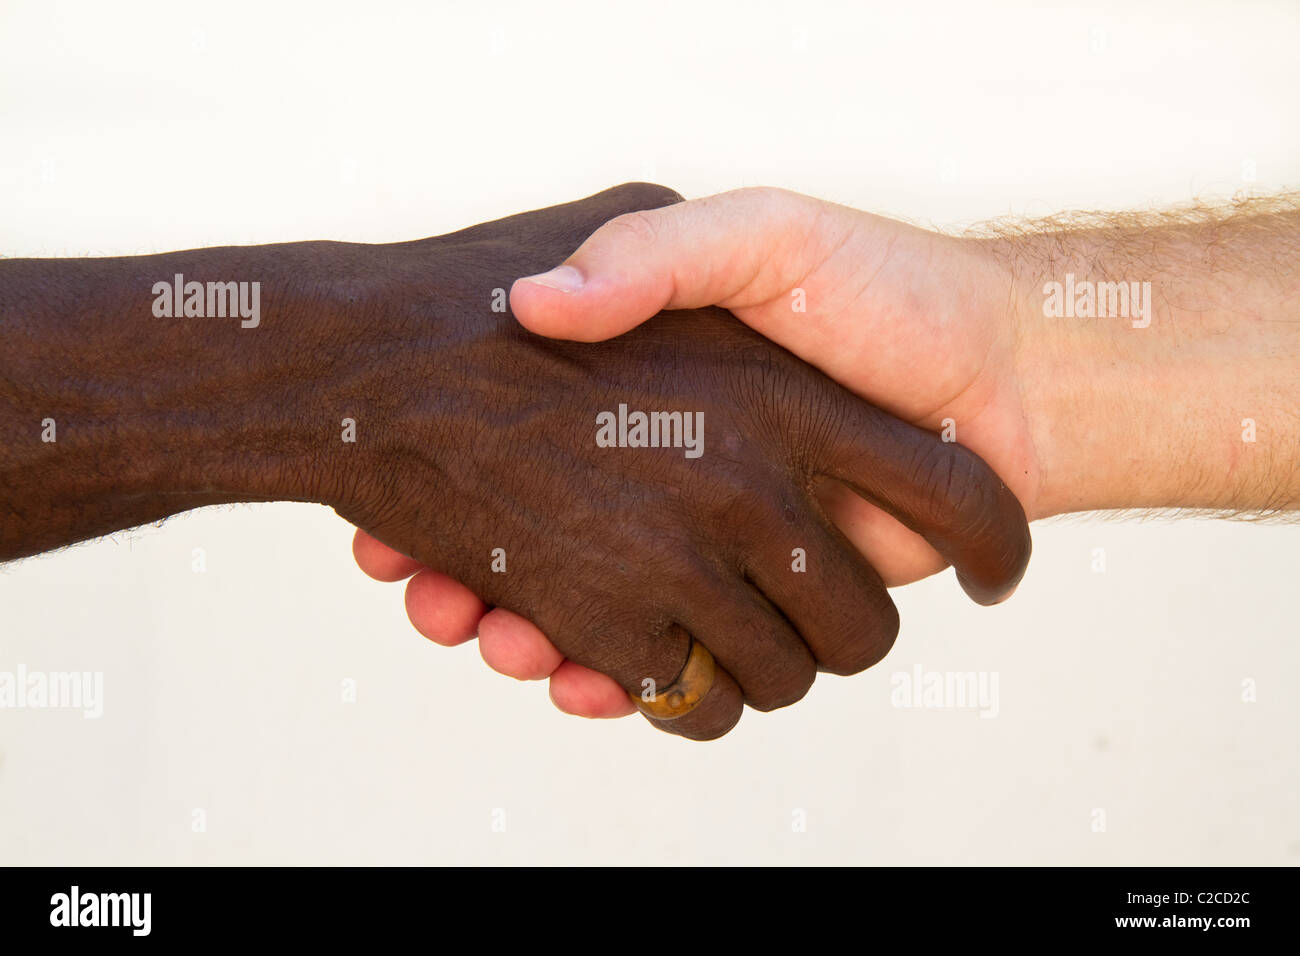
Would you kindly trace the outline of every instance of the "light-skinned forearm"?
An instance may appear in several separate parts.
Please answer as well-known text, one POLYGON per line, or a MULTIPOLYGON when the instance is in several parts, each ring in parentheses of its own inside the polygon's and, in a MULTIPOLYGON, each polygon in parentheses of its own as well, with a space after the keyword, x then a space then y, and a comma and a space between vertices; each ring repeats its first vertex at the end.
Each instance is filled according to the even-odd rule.
POLYGON ((1188 508, 1259 514, 1300 507, 1300 209, 1286 199, 1158 216, 1131 215, 1073 225, 1037 224, 983 243, 1012 281, 1018 376, 1042 476, 1036 516, 1097 509, 1188 508), (1151 304, 1146 313, 1132 300, 1125 315, 1103 283, 1125 283, 1151 304), (1094 311, 1108 314, 1088 316, 1088 282, 1093 284, 1094 311))

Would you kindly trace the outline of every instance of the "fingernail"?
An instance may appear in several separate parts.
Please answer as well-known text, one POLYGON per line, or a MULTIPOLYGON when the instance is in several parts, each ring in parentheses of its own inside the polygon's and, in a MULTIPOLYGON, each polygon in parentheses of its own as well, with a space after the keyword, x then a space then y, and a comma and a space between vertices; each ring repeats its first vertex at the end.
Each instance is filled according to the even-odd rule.
POLYGON ((521 281, 527 281, 563 292, 570 293, 578 291, 583 287, 585 280, 583 276, 576 268, 566 265, 562 265, 547 272, 527 277, 521 281))

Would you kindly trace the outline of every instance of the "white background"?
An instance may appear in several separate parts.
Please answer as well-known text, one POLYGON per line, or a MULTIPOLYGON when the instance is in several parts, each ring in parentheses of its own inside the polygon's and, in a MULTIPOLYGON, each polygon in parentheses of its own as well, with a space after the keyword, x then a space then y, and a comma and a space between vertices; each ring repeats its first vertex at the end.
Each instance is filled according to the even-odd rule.
MULTIPOLYGON (((590 723, 554 711, 543 684, 521 685, 488 671, 472 643, 450 651, 425 642, 406 623, 400 587, 366 580, 349 557, 350 529, 327 508, 286 504, 211 510, 0 569, 0 669, 104 671, 105 716, 0 709, 0 862, 7 863, 1126 863, 1300 863, 1297 527, 1073 518, 1035 526, 1035 559, 1014 601, 990 610, 968 604, 949 573, 895 592, 904 626, 892 656, 865 676, 823 679, 797 708, 748 715, 727 739, 699 745, 654 732, 639 719, 590 723), (892 708, 890 675, 914 668, 998 673, 1000 714, 892 708), (207 573, 192 573, 193 548, 206 550, 207 573), (343 680, 356 681, 357 702, 342 702, 343 680), (1258 702, 1242 702, 1245 679, 1256 681, 1258 702)), ((994 216, 1156 205, 1299 184, 1300 8, 1295 3, 891 4, 658 2, 634 13, 617 4, 15 3, 0 1, 0 255, 129 254, 213 244, 320 238, 383 241, 414 238, 589 194, 622 181, 651 178, 693 196, 751 184, 777 185, 947 228, 994 216)))

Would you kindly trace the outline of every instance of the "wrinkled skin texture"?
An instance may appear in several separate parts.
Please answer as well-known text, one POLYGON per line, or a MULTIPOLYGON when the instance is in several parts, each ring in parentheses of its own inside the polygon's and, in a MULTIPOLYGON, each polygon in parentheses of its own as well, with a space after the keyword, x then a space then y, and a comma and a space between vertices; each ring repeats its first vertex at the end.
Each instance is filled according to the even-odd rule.
POLYGON ((982 603, 997 599, 1019 580, 1029 556, 1029 531, 1017 500, 977 456, 870 406, 717 308, 663 314, 630 333, 599 345, 562 342, 531 336, 508 313, 493 311, 494 291, 560 261, 600 224, 621 213, 678 201, 670 190, 636 183, 569 204, 531 212, 429 240, 379 247, 365 270, 345 271, 328 294, 330 312, 351 343, 335 353, 347 400, 358 409, 358 443, 327 453, 320 463, 326 502, 384 543, 462 582, 488 602, 533 620, 569 659, 608 674, 631 692, 669 686, 685 662, 691 636, 709 647, 720 668, 713 688, 699 708, 674 721, 652 721, 663 729, 699 740, 717 737, 735 725, 745 704, 768 710, 798 701, 820 669, 846 675, 881 660, 896 636, 899 618, 878 576, 826 517, 816 495, 822 481, 842 482, 920 533, 955 565, 964 588, 982 603), (601 448, 596 443, 597 413, 616 410, 622 402, 631 410, 703 412, 703 456, 691 460, 678 448, 601 448), (507 572, 492 571, 492 552, 504 549, 507 572), (791 569, 796 547, 806 552, 806 572, 791 569))

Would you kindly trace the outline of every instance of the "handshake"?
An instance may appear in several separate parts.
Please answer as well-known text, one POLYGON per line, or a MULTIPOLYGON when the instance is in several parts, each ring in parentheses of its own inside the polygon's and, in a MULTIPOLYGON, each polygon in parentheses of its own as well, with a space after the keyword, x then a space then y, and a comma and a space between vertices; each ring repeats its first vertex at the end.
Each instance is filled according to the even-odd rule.
MULTIPOLYGON (((358 376, 373 377, 370 436, 338 451, 330 470, 352 476, 368 492, 338 510, 359 527, 355 556, 372 576, 391 581, 410 575, 407 606, 415 627, 441 644, 459 643, 477 633, 487 662, 513 677, 551 677, 556 704, 573 712, 609 717, 638 709, 659 728, 698 740, 718 737, 736 724, 745 704, 765 711, 795 703, 808 691, 818 671, 851 675, 880 661, 897 637, 898 617, 885 586, 950 562, 973 599, 993 604, 1015 588, 1030 556, 1029 531, 1021 504, 992 468, 951 436, 926 430, 938 409, 972 422, 980 358, 926 329, 960 320, 959 314, 900 314, 919 305, 929 256, 892 266, 891 257, 917 254, 898 246, 867 257, 851 222, 782 221, 784 249, 732 248, 720 260, 708 240, 675 249, 674 220, 646 213, 681 201, 670 189, 637 184, 393 250, 384 272, 408 283, 339 309, 367 327, 392 327, 379 312, 403 309, 402 332, 387 339, 358 335, 358 376), (417 363, 396 373, 387 348, 423 328, 417 363), (854 532, 879 552, 874 563, 854 545, 854 532), (838 382, 754 329, 807 355, 838 382), (892 402, 893 415, 859 396, 892 402)), ((754 193, 737 198, 781 216, 780 203, 816 205, 790 194, 754 193)), ((951 289, 955 310, 965 290, 951 289)))
POLYGON ((1027 521, 1069 511, 1152 507, 1261 512, 1300 506, 1300 437, 1293 415, 1298 390, 1300 214, 1293 199, 1240 203, 1223 210, 1040 223, 957 238, 780 190, 750 189, 688 202, 664 187, 633 183, 581 200, 418 241, 376 245, 322 242, 202 249, 131 258, 0 260, 0 561, 23 557, 210 504, 293 499, 327 504, 358 527, 355 558, 372 578, 408 581, 407 610, 418 631, 442 645, 477 638, 489 665, 518 679, 547 679, 560 709, 593 717, 641 712, 658 728, 693 739, 714 739, 735 726, 746 704, 765 711, 798 702, 820 672, 849 675, 879 662, 897 636, 898 615, 885 589, 953 566, 965 592, 984 605, 1004 599, 1021 579, 1031 551, 1027 521), (1127 314, 1129 288, 1141 289, 1142 322, 1127 314))

